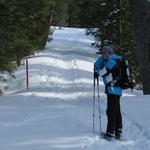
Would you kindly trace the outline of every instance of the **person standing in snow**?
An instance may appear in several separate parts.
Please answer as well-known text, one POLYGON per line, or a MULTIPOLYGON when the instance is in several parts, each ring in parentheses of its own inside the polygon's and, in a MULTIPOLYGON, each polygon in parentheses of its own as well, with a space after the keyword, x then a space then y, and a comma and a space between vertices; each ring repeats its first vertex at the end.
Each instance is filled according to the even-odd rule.
POLYGON ((107 129, 105 135, 104 133, 104 138, 109 139, 114 138, 119 139, 121 138, 122 130, 122 117, 120 107, 120 98, 122 94, 122 90, 119 84, 119 68, 117 62, 118 61, 123 58, 120 56, 115 54, 115 51, 113 47, 111 46, 104 46, 101 51, 101 55, 95 63, 94 65, 95 71, 94 75, 96 79, 99 76, 101 76, 105 85, 105 92, 107 95, 107 108, 106 112, 108 121, 107 124, 107 129))

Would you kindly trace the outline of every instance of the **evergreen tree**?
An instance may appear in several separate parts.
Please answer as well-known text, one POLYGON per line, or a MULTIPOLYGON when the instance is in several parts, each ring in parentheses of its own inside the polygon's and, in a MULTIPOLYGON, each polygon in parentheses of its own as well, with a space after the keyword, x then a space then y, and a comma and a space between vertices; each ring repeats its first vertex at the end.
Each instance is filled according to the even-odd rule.
POLYGON ((136 48, 136 53, 138 64, 138 65, 140 68, 140 73, 142 78, 143 88, 144 94, 150 94, 150 2, 146 0, 133 0, 131 1, 132 7, 132 15, 134 28, 135 32, 136 44, 137 50, 136 48))
POLYGON ((50 11, 51 1, 49 0, 26 0, 22 1, 12 0, 1 0, 0 3, 0 18, 1 22, 0 27, 0 72, 5 71, 12 72, 13 70, 16 66, 16 62, 20 62, 19 61, 26 56, 30 55, 36 51, 44 47, 46 42, 49 30, 49 21, 50 11))
POLYGON ((128 58, 132 67, 134 78, 139 83, 140 79, 138 72, 137 64, 135 54, 135 44, 133 28, 131 22, 131 5, 129 0, 123 1, 125 0, 108 0, 95 0, 91 1, 85 0, 78 0, 78 5, 80 8, 80 15, 79 13, 80 24, 85 27, 89 28, 87 32, 88 34, 92 34, 95 38, 96 42, 94 43, 97 44, 98 43, 98 47, 103 45, 105 40, 110 41, 117 49, 118 53, 123 53, 123 55, 127 55, 126 57, 128 58), (128 49, 128 53, 125 52, 125 49, 128 49), (100 42, 101 44, 100 46, 99 44, 100 42))
POLYGON ((69 0, 68 3, 68 23, 69 27, 79 27, 79 20, 78 16, 79 12, 80 11, 76 1, 74 0, 69 0))
POLYGON ((54 3, 54 11, 53 16, 52 25, 57 26, 61 26, 59 27, 63 26, 67 26, 69 24, 67 23, 68 17, 68 12, 67 14, 68 6, 68 0, 55 0, 54 3))

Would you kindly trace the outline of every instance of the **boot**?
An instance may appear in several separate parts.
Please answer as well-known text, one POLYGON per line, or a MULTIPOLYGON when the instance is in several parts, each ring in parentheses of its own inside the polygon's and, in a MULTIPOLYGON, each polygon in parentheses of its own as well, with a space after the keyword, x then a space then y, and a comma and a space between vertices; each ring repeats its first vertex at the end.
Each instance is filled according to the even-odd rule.
POLYGON ((115 135, 116 140, 117 139, 121 139, 122 135, 122 129, 117 129, 115 135))
POLYGON ((115 135, 111 133, 107 132, 106 132, 103 137, 105 139, 111 141, 113 138, 114 140, 115 135))

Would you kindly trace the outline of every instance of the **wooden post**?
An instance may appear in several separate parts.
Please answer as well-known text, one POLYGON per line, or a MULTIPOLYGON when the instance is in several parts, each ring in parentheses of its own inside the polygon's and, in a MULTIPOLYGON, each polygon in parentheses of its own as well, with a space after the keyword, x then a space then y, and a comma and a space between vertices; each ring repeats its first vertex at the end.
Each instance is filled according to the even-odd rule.
POLYGON ((29 76, 28 71, 28 59, 26 59, 26 88, 28 91, 29 87, 29 77, 28 74, 29 76))

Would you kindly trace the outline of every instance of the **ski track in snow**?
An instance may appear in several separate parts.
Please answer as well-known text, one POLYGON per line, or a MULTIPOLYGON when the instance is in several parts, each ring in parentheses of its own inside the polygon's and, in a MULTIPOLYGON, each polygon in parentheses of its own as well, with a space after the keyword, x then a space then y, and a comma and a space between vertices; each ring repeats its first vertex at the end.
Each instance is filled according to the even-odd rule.
MULTIPOLYGON (((9 83, 6 95, 0 98, 0 149, 5 150, 74 150, 150 150, 150 133, 139 123, 128 115, 125 108, 124 100, 122 102, 123 112, 124 136, 126 140, 121 142, 117 141, 113 141, 109 142, 99 137, 98 113, 96 116, 96 122, 95 126, 96 130, 95 134, 92 133, 92 119, 93 79, 92 73, 93 69, 93 62, 97 59, 96 50, 89 45, 93 42, 93 37, 88 37, 84 35, 85 31, 84 29, 72 29, 66 28, 62 30, 56 30, 54 34, 54 39, 51 43, 47 43, 46 48, 41 52, 33 56, 29 61, 29 79, 30 85, 29 90, 26 90, 25 85, 25 70, 24 66, 20 67, 16 72, 16 79, 9 78, 9 83)), ((102 81, 100 81, 100 96, 101 104, 102 126, 102 130, 104 131, 106 127, 106 97, 104 94, 104 87, 102 81)), ((124 95, 123 99, 127 98, 132 99, 136 94, 126 91, 124 95)), ((98 110, 97 104, 96 102, 96 110, 98 110)))

